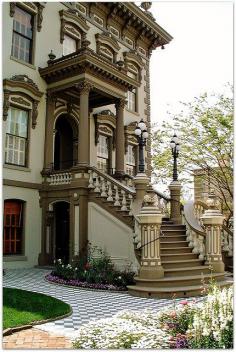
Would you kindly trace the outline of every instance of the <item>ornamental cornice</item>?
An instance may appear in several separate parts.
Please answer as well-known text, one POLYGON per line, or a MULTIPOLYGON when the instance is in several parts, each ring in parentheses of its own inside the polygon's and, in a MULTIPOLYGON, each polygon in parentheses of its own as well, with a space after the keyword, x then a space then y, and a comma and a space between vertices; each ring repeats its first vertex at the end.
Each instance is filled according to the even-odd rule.
POLYGON ((19 88, 23 88, 29 92, 35 100, 40 100, 43 94, 43 92, 39 91, 39 89, 32 79, 31 79, 26 75, 16 75, 9 79, 4 79, 3 82, 3 88, 9 90, 14 90, 14 88, 18 89, 19 88))

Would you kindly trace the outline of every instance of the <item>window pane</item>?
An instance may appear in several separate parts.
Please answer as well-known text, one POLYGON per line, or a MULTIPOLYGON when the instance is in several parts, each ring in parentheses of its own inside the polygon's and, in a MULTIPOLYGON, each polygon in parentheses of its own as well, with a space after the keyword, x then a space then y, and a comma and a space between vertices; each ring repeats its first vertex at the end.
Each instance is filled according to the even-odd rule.
POLYGON ((32 29, 33 31, 32 24, 32 15, 21 9, 17 7, 16 6, 14 16, 13 29, 17 32, 31 39, 32 37, 32 29))
POLYGON ((66 35, 64 36, 63 47, 63 54, 64 56, 74 52, 76 51, 76 40, 66 35))

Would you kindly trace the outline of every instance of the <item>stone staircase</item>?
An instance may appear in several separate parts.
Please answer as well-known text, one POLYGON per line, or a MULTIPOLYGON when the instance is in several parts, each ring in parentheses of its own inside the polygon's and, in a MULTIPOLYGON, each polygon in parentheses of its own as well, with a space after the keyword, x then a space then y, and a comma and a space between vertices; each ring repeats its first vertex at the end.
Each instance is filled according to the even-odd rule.
POLYGON ((192 249, 188 245, 185 225, 177 225, 170 221, 163 221, 161 228, 160 248, 161 258, 161 262, 164 269, 164 277, 160 279, 142 279, 136 276, 136 286, 129 286, 129 292, 135 296, 165 298, 172 298, 174 294, 177 297, 188 297, 200 295, 203 288, 203 280, 206 285, 211 279, 217 282, 217 286, 226 286, 232 284, 233 281, 225 278, 225 273, 211 273, 209 266, 204 265, 204 261, 199 259, 197 254, 192 253, 192 249))
POLYGON ((123 183, 104 173, 92 166, 89 171, 89 183, 88 187, 90 191, 89 194, 89 201, 93 202, 97 204, 128 226, 133 229, 134 227, 134 218, 132 214, 132 203, 136 193, 131 184, 123 183))

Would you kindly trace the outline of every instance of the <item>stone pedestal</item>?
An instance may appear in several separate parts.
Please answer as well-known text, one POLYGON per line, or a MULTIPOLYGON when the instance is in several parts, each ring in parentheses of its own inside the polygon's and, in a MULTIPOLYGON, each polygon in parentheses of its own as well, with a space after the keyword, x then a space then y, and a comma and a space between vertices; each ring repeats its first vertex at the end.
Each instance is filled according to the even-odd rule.
POLYGON ((147 194, 144 198, 144 205, 141 210, 139 214, 136 216, 139 223, 140 230, 141 234, 141 258, 140 265, 141 265, 137 281, 144 279, 146 280, 151 279, 158 279, 164 277, 164 270, 161 264, 160 251, 160 229, 163 216, 158 208, 153 205, 153 203, 147 204, 148 199, 153 199, 149 196, 147 194))
POLYGON ((205 227, 206 235, 206 264, 209 264, 212 268, 213 272, 219 273, 224 272, 225 267, 222 259, 221 238, 221 228, 223 223, 224 217, 218 209, 213 209, 209 208, 211 209, 206 210, 201 218, 202 222, 205 227))
POLYGON ((178 181, 172 181, 170 185, 169 185, 171 201, 170 202, 171 206, 170 215, 170 220, 171 220, 176 224, 180 224, 182 223, 181 216, 181 205, 180 201, 181 189, 181 183, 178 181))
POLYGON ((134 200, 133 203, 132 211, 134 215, 138 214, 140 211, 144 197, 145 196, 149 181, 149 179, 145 173, 139 173, 134 177, 133 181, 135 186, 136 191, 136 195, 134 200))

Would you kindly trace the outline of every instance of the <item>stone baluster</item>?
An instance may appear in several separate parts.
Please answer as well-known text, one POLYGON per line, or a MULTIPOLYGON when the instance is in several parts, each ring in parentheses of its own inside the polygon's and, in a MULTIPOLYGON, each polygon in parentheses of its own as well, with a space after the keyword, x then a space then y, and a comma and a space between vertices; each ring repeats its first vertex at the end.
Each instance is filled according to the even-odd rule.
POLYGON ((192 253, 197 254, 199 253, 198 242, 198 237, 196 233, 192 231, 193 244, 193 248, 192 253))
POLYGON ((107 201, 109 202, 113 202, 113 198, 112 194, 113 196, 112 190, 112 186, 111 182, 108 181, 107 183, 108 189, 108 196, 107 201))
POLYGON ((122 201, 122 205, 121 209, 122 211, 126 211, 127 210, 127 206, 126 195, 124 190, 121 190, 121 194, 123 195, 122 201))
POLYGON ((194 247, 194 243, 193 234, 191 229, 189 229, 189 247, 192 248, 194 247))
POLYGON ((229 233, 228 237, 229 249, 228 254, 229 256, 233 256, 233 235, 232 237, 229 233))
POLYGON ((204 238, 203 236, 199 236, 198 240, 199 242, 199 258, 200 260, 204 260, 205 258, 205 251, 204 238))
POLYGON ((129 208, 130 208, 129 215, 133 215, 132 212, 133 201, 133 197, 130 193, 128 197, 130 199, 130 203, 129 208))
POLYGON ((107 198, 108 194, 107 196, 106 187, 106 181, 102 176, 101 179, 101 197, 103 197, 107 198))
POLYGON ((96 193, 100 193, 100 187, 99 176, 96 174, 95 188, 94 191, 96 193))
POLYGON ((89 170, 89 183, 88 188, 93 189, 95 188, 94 184, 93 175, 93 171, 91 170, 89 170))
POLYGON ((118 188, 119 187, 115 186, 114 187, 116 193, 115 194, 115 201, 114 206, 120 206, 121 204, 120 205, 119 194, 118 188))

